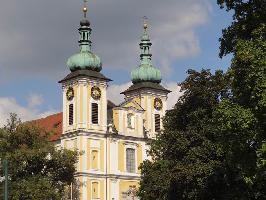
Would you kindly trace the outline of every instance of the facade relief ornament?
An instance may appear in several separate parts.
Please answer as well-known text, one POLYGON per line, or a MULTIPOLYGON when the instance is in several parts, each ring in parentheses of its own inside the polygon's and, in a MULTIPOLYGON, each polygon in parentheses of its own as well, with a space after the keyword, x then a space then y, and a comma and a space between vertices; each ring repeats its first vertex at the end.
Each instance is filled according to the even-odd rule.
POLYGON ((161 110, 163 105, 162 102, 163 101, 159 98, 155 98, 154 101, 154 108, 157 110, 161 110))
POLYGON ((74 89, 71 87, 69 87, 66 93, 67 99, 69 101, 71 101, 74 97, 74 89))
POLYGON ((98 86, 93 86, 91 90, 91 95, 94 100, 99 100, 101 97, 101 92, 100 88, 96 87, 98 86))

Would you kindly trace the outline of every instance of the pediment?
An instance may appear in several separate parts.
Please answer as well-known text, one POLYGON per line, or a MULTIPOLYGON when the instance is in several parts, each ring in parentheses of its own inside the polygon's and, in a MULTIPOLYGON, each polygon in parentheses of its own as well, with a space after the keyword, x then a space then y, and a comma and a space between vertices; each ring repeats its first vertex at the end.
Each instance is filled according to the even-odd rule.
POLYGON ((137 102, 132 99, 125 101, 118 106, 122 108, 137 110, 140 111, 144 111, 144 110, 137 102))

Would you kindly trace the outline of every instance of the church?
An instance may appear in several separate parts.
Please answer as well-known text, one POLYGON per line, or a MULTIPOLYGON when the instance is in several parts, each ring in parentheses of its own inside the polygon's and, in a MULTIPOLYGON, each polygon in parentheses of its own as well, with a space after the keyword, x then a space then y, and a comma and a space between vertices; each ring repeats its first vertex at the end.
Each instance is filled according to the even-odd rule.
POLYGON ((79 52, 71 56, 67 61, 67 66, 70 72, 59 82, 62 86, 62 96, 63 108, 62 112, 37 120, 38 124, 55 133, 52 137, 52 140, 58 148, 77 149, 81 154, 76 165, 76 172, 75 176, 80 183, 79 192, 79 199, 84 200, 114 200, 137 199, 135 195, 137 189, 141 178, 140 170, 138 168, 145 159, 149 159, 147 152, 149 148, 149 143, 162 128, 162 118, 165 114, 167 107, 167 96, 171 91, 164 88, 161 84, 161 71, 152 65, 152 59, 151 48, 152 44, 148 32, 148 24, 144 20, 143 31, 140 43, 140 65, 131 72, 131 78, 132 84, 128 89, 120 92, 124 96, 124 100, 121 104, 117 105, 108 100, 107 89, 108 83, 112 80, 101 73, 102 67, 101 59, 95 54, 91 50, 92 43, 91 38, 92 29, 86 16, 87 10, 87 6, 83 7, 84 17, 80 22, 79 32, 80 38, 78 42, 80 48, 79 52))

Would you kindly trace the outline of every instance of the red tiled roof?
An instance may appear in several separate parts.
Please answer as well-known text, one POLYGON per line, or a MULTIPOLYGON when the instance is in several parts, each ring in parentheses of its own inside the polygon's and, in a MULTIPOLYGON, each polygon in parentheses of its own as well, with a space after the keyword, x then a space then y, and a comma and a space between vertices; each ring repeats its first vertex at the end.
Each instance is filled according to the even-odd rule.
POLYGON ((48 116, 47 117, 35 120, 32 121, 32 123, 48 132, 51 132, 52 134, 50 138, 51 141, 55 141, 59 139, 61 139, 60 138, 62 134, 62 129, 63 115, 61 111, 60 113, 58 113, 48 116))

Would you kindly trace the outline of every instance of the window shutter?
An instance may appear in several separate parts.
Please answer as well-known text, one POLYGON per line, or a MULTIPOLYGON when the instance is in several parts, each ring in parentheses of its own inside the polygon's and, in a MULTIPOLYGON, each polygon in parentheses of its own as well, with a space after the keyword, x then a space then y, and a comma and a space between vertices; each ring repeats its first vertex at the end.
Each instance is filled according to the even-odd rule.
POLYGON ((69 107, 69 125, 73 125, 73 104, 70 104, 69 107))
POLYGON ((155 114, 155 132, 159 132, 160 130, 160 115, 159 114, 155 114))
POLYGON ((92 123, 94 124, 98 124, 98 104, 96 103, 92 103, 92 123))

